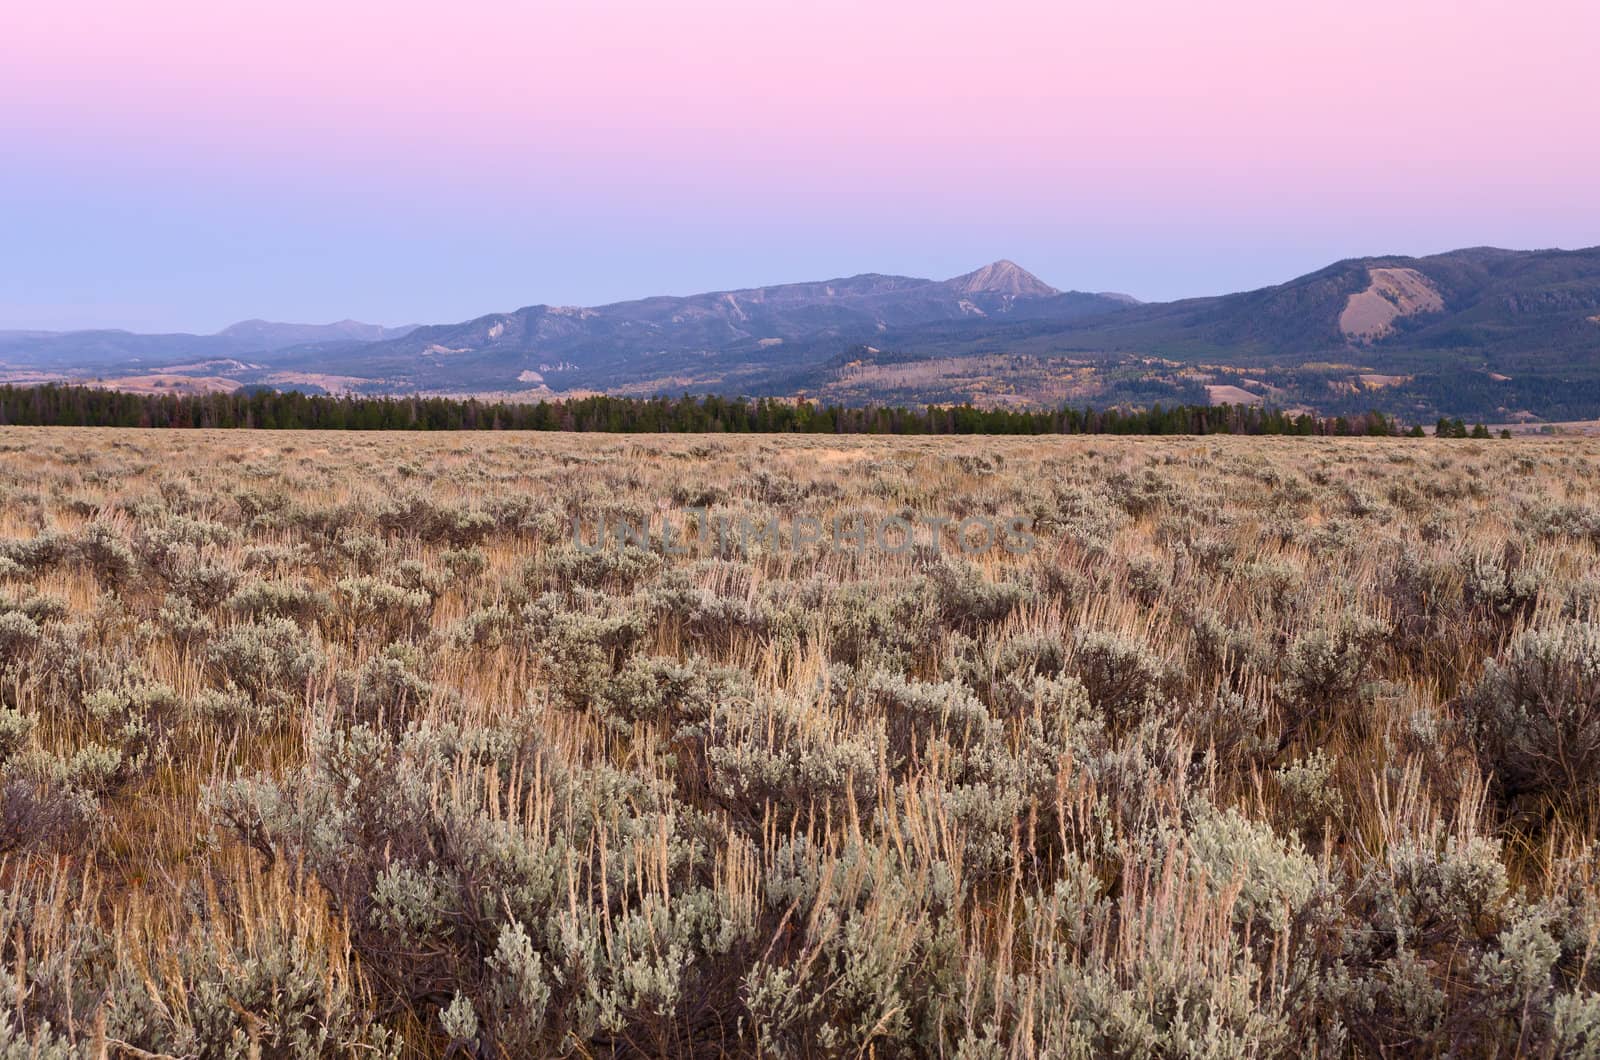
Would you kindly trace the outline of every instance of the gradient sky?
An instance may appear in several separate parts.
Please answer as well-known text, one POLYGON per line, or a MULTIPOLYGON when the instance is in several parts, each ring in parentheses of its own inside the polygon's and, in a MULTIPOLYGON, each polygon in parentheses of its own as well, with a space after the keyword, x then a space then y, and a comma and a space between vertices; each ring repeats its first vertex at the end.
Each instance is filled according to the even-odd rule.
POLYGON ((973 1, 913 0, 454 0, 285 0, 247 4, 197 0, 53 0, 7 4, 0 14, 0 327, 211 331, 244 317, 319 322, 348 317, 386 323, 451 321, 539 302, 569 304, 881 271, 944 277, 1008 256, 1055 285, 1164 299, 1262 286, 1355 254, 1433 252, 1460 246, 1573 247, 1600 244, 1600 92, 1594 70, 1600 11, 1594 0, 1265 0, 973 1))

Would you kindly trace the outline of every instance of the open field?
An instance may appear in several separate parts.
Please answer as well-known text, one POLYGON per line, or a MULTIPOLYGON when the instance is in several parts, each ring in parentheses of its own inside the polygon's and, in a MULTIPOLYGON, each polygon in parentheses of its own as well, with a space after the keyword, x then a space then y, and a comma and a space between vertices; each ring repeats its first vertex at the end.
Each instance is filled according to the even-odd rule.
POLYGON ((1584 420, 1547 423, 1525 422, 1493 425, 1491 429, 1497 433, 1502 429, 1510 430, 1513 434, 1540 435, 1600 435, 1600 420, 1584 420))
POLYGON ((1600 1052, 1600 440, 925 438, 137 431, 0 428, 0 1057, 701 1056, 841 1057, 1595 1055, 1600 1052), (914 547, 853 533, 855 515, 912 521, 914 547), (657 528, 645 543, 594 545, 600 519, 657 528), (941 535, 926 519, 988 521, 990 547, 941 535), (692 509, 723 517, 690 534, 692 509))

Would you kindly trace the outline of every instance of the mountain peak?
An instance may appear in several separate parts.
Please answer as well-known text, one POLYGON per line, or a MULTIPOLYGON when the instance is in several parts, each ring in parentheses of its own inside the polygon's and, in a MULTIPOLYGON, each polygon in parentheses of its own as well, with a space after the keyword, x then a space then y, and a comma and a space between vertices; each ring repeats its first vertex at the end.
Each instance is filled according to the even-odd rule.
POLYGON ((956 277, 945 282, 953 289, 962 294, 986 293, 1028 297, 1044 297, 1060 294, 1058 290, 1046 284, 1033 275, 1010 260, 1000 259, 975 271, 956 277))

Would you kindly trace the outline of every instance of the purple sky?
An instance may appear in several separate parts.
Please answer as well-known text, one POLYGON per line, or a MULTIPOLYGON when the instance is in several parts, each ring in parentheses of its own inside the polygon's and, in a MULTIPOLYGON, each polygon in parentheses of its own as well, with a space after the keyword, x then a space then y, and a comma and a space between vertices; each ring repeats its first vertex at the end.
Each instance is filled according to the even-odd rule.
POLYGON ((1338 5, 1256 0, 1125 0, 1121 3, 693 0, 284 1, 244 5, 195 0, 55 0, 8 7, 0 28, 0 327, 214 330, 244 316, 318 322, 349 316, 381 323, 450 321, 538 302, 579 303, 880 271, 944 277, 1008 256, 1055 285, 1160 299, 1262 286, 1362 253, 1430 253, 1464 245, 1573 247, 1600 244, 1600 94, 1594 69, 1600 7, 1591 0, 1346 0, 1338 5))

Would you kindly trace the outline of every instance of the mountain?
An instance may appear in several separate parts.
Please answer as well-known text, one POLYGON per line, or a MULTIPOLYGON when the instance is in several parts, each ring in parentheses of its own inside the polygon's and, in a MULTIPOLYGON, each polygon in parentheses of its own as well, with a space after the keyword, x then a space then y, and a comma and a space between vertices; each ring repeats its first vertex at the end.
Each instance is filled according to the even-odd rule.
MULTIPOLYGON (((893 329, 956 321, 1046 320, 1060 322, 1126 308, 1117 297, 1055 290, 1013 263, 1002 260, 971 273, 941 281, 881 274, 714 292, 684 297, 657 297, 593 307, 536 305, 455 324, 421 327, 398 339, 368 344, 341 361, 340 373, 385 380, 394 389, 508 390, 543 384, 558 389, 650 390, 758 385, 773 370, 788 370, 795 361, 865 343, 893 329)), ((319 360, 314 353, 278 358, 279 367, 310 368, 319 360)))
POLYGON ((387 327, 347 319, 325 325, 314 325, 282 323, 253 319, 234 324, 217 333, 219 337, 246 345, 246 352, 274 350, 292 346, 336 342, 373 342, 402 337, 419 326, 387 327))
POLYGON ((1009 260, 1002 259, 975 271, 946 281, 946 286, 961 294, 998 294, 1013 297, 1050 297, 1061 293, 1009 260))
POLYGON ((1473 248, 1420 258, 1388 256, 1346 260, 1280 285, 1232 295, 1139 306, 1099 320, 1033 327, 1026 337, 1030 345, 1061 352, 1077 350, 1134 352, 1182 358, 1219 357, 1242 363, 1270 363, 1313 355, 1363 353, 1368 357, 1409 352, 1454 350, 1480 357, 1520 357, 1534 352, 1583 358, 1600 354, 1593 314, 1600 313, 1600 248, 1572 251, 1511 251, 1492 248, 1473 248))
POLYGON ((1481 247, 1422 257, 1384 256, 1344 260, 1284 283, 1230 295, 1145 304, 1120 294, 1059 291, 1006 259, 944 281, 880 274, 636 300, 591 307, 535 305, 455 323, 391 329, 348 321, 316 326, 244 321, 212 336, 131 334, 126 332, 0 332, 0 379, 89 378, 132 388, 226 389, 244 385, 375 393, 471 393, 535 397, 599 391, 631 395, 699 393, 814 397, 837 402, 973 402, 984 406, 1252 401, 1335 414, 1379 409, 1417 422, 1445 414, 1495 420, 1600 418, 1600 249, 1515 251, 1481 247))
POLYGON ((66 332, 30 331, 0 331, 0 364, 35 368, 122 369, 221 359, 233 359, 295 346, 321 347, 339 343, 365 343, 402 336, 416 326, 392 328, 346 320, 326 325, 289 324, 248 319, 211 335, 173 334, 142 334, 119 330, 89 330, 66 332))
MULTIPOLYGON (((892 330, 872 344, 885 353, 810 368, 785 384, 837 398, 862 392, 858 381, 907 376, 905 367, 889 374, 880 363, 917 361, 919 395, 971 393, 980 400, 1028 396, 1092 401, 1253 400, 1341 413, 1379 409, 1416 418, 1462 414, 1493 420, 1600 418, 1600 249, 1520 251, 1480 247, 1423 257, 1387 256, 1345 260, 1279 285, 1223 296, 1133 306, 1091 317, 970 322, 936 322, 892 330), (985 378, 973 365, 1003 357, 1006 379, 985 378), (1080 377, 1072 388, 1054 385, 1067 375, 1080 377)), ((875 399, 912 392, 873 390, 875 399)))

